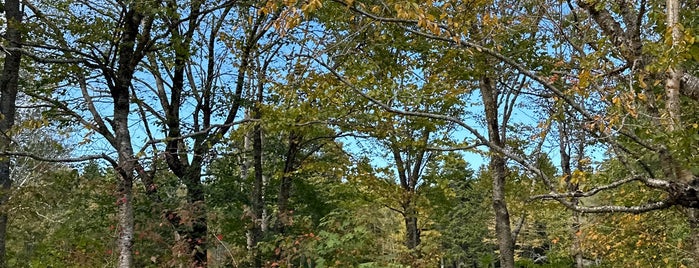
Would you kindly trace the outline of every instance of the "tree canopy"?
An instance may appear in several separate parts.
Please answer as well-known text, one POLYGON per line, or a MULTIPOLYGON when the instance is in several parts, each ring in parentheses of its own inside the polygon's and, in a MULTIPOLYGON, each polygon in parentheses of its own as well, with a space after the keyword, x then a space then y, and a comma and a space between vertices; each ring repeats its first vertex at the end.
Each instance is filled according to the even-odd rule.
POLYGON ((699 115, 695 108, 699 100, 699 1, 589 0, 460 1, 369 0, 159 1, 7 0, 1 5, 0 103, 0 267, 563 267, 696 267, 699 263, 699 115))

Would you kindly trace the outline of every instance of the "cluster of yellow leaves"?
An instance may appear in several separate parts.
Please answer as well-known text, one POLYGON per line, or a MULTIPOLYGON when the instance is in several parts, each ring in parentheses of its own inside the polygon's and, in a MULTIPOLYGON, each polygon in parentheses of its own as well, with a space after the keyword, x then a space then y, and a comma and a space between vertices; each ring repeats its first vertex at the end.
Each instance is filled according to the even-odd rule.
POLYGON ((290 7, 281 12, 278 18, 274 21, 273 26, 281 36, 285 36, 289 29, 291 29, 297 26, 301 23, 302 17, 302 13, 298 9, 294 7, 290 7))
POLYGON ((626 114, 633 116, 631 117, 637 118, 638 114, 637 101, 645 101, 646 99, 645 94, 639 94, 634 92, 630 92, 626 91, 616 96, 612 97, 611 101, 614 106, 618 108, 626 114))
POLYGON ((602 259, 615 267, 648 267, 650 263, 658 264, 662 263, 670 267, 685 267, 682 261, 684 257, 683 242, 665 226, 676 219, 678 215, 671 215, 666 210, 651 213, 638 215, 625 214, 597 216, 589 217, 590 221, 584 227, 581 233, 583 250, 587 256, 602 259), (667 221, 660 225, 658 220, 667 221))
POLYGON ((561 186, 562 184, 563 189, 565 189, 566 185, 569 184, 577 184, 584 183, 587 179, 589 177, 589 173, 581 170, 576 170, 572 172, 571 176, 565 175, 561 176, 560 181, 561 186))
POLYGON ((308 1, 302 5, 301 10, 305 13, 314 11, 322 7, 323 5, 321 0, 310 0, 308 1))
POLYGON ((48 126, 50 123, 48 119, 49 118, 42 118, 38 119, 34 119, 24 120, 20 122, 17 124, 18 130, 22 129, 26 130, 30 130, 37 129, 48 126))

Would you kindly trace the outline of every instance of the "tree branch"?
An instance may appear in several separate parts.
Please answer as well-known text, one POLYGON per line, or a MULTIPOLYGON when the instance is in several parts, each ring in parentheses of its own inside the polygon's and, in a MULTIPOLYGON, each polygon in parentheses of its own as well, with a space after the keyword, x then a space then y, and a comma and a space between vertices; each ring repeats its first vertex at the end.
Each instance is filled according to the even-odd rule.
POLYGON ((107 161, 114 166, 118 166, 117 162, 112 158, 105 154, 87 155, 82 156, 73 158, 53 158, 45 157, 30 153, 25 152, 5 151, 1 151, 0 155, 5 156, 17 156, 28 157, 39 161, 57 163, 69 163, 82 162, 92 160, 97 160, 102 159, 107 161))
POLYGON ((231 127, 232 126, 248 122, 255 122, 259 120, 253 119, 248 118, 242 120, 236 121, 226 124, 215 124, 208 127, 200 131, 190 133, 186 135, 182 135, 178 137, 169 137, 161 139, 152 139, 145 144, 147 145, 157 143, 166 142, 174 140, 180 140, 193 137, 200 135, 209 133, 212 129, 217 128, 231 127))
POLYGON ((643 180, 638 177, 626 178, 628 179, 621 180, 605 185, 597 187, 585 192, 580 191, 564 193, 557 193, 553 192, 546 194, 532 196, 528 199, 531 201, 539 199, 550 199, 567 198, 574 197, 578 198, 583 197, 589 197, 594 195, 602 191, 615 188, 627 183, 634 181, 643 180))

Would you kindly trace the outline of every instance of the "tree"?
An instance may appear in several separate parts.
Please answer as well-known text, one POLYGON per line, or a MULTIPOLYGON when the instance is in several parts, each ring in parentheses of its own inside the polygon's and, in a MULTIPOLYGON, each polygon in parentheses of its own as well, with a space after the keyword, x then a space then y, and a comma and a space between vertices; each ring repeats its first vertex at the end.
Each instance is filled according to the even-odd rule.
MULTIPOLYGON (((504 267, 514 267, 514 239, 512 235, 510 217, 505 198, 505 181, 507 176, 506 169, 506 159, 501 155, 494 151, 490 156, 489 168, 492 173, 493 185, 493 206, 495 213, 496 232, 499 248, 501 265, 504 267)), ((498 113, 500 105, 498 105, 499 94, 493 83, 492 78, 486 75, 481 79, 480 86, 480 90, 483 100, 489 139, 494 146, 505 147, 506 141, 505 128, 501 127, 498 113)), ((509 118, 505 110, 505 116, 501 121, 506 122, 509 118)))
POLYGON ((429 218, 435 222, 433 227, 441 233, 440 242, 440 250, 444 251, 441 262, 448 267, 459 267, 464 266, 471 267, 488 266, 495 262, 494 251, 495 245, 485 241, 495 241, 488 229, 489 222, 493 219, 491 191, 492 179, 488 178, 483 169, 477 175, 469 166, 461 154, 454 152, 449 152, 439 156, 430 164, 425 172, 425 180, 428 184, 425 195, 430 202, 435 207, 429 218))
MULTIPOLYGON (((443 61, 432 55, 430 49, 440 49, 421 40, 403 37, 400 30, 389 25, 385 27, 373 25, 370 20, 351 19, 336 29, 338 35, 347 30, 361 29, 354 38, 332 46, 332 61, 322 64, 349 79, 349 83, 364 94, 369 95, 384 102, 393 107, 399 107, 405 110, 456 114, 461 89, 448 85, 448 81, 440 80, 448 70, 440 69, 443 61)), ((405 244, 408 249, 419 251, 421 227, 418 223, 420 209, 417 204, 421 194, 418 190, 423 182, 423 171, 430 161, 440 153, 434 148, 449 141, 451 125, 418 118, 411 118, 384 112, 382 108, 369 106, 359 113, 346 125, 340 125, 343 129, 371 137, 386 154, 377 156, 390 159, 392 172, 387 172, 387 181, 394 180, 402 191, 386 204, 403 217, 406 230, 405 244)), ((367 101, 351 96, 340 96, 348 103, 363 103, 367 101)), ((341 40, 340 36, 333 39, 341 40)))
MULTIPOLYGON (((23 14, 20 8, 20 1, 5 1, 3 8, 5 25, 5 37, 8 49, 4 49, 5 55, 2 73, 0 73, 0 151, 4 151, 11 148, 11 130, 15 122, 16 104, 16 100, 19 88, 18 81, 22 54, 20 50, 22 47, 22 28, 23 14)), ((3 155, 0 159, 0 182, 1 186, 0 201, 0 206, 4 205, 8 199, 11 186, 10 169, 11 162, 10 158, 3 155)), ((8 216, 4 208, 0 213, 0 267, 6 267, 6 240, 8 216)))
MULTIPOLYGON (((569 61, 572 71, 560 73, 577 80, 573 85, 557 84, 559 70, 567 66, 564 60, 562 65, 547 56, 527 57, 509 53, 516 47, 498 43, 488 43, 487 35, 485 39, 471 33, 473 23, 453 20, 451 16, 455 3, 435 5, 379 5, 354 1, 346 3, 337 1, 359 15, 402 28, 406 34, 446 42, 457 46, 461 49, 482 55, 526 77, 527 88, 545 90, 545 94, 535 94, 542 98, 556 98, 567 106, 589 126, 596 126, 586 133, 601 140, 593 146, 603 146, 620 150, 615 156, 623 158, 641 155, 640 151, 621 144, 628 140, 646 149, 639 150, 660 153, 665 173, 660 181, 652 171, 646 176, 636 174, 637 167, 628 166, 631 176, 622 178, 609 185, 603 185, 581 193, 565 191, 558 193, 552 179, 541 171, 530 161, 503 145, 490 140, 462 118, 437 113, 419 112, 393 107, 388 103, 369 95, 363 96, 388 111, 411 116, 419 116, 454 122, 475 136, 495 154, 501 154, 539 176, 546 186, 553 194, 538 195, 534 198, 551 198, 576 211, 597 213, 608 212, 640 212, 666 208, 673 205, 692 207, 696 198, 692 186, 685 182, 676 182, 678 177, 692 177, 672 155, 667 146, 657 140, 648 140, 637 136, 633 127, 624 123, 613 109, 606 110, 604 105, 588 108, 581 104, 591 99, 589 92, 593 85, 603 85, 603 79, 609 79, 611 87, 619 90, 614 93, 626 96, 636 96, 634 92, 624 91, 624 71, 630 71, 632 77, 660 77, 652 66, 665 66, 659 68, 663 73, 672 56, 665 54, 656 57, 658 65, 649 65, 651 54, 641 53, 644 46, 641 36, 642 23, 654 24, 663 30, 663 23, 656 20, 644 20, 646 10, 634 11, 630 3, 614 4, 583 2, 575 3, 596 22, 601 32, 590 36, 606 36, 612 42, 597 45, 586 39, 582 40, 572 39, 559 29, 565 30, 580 27, 578 18, 581 14, 570 4, 570 13, 560 14, 571 21, 557 20, 553 22, 553 36, 563 36, 564 42, 552 44, 582 51, 585 60, 578 62, 576 57, 565 54, 563 59, 569 61), (584 206, 565 199, 571 197, 585 197, 621 184, 639 180, 651 188, 662 189, 668 193, 666 200, 635 206, 618 206, 614 205, 584 206), (637 73, 648 66, 656 75, 637 73), (621 60, 622 65, 611 67, 616 60, 621 60), (622 7, 618 10, 607 8, 608 6, 622 7), (595 61, 600 57, 604 57, 604 61, 595 61), (592 78, 591 73, 601 74, 592 78), (588 45, 590 50, 580 49, 588 45), (611 130, 619 134, 611 136, 611 130), (573 96, 582 96, 579 100, 573 96), (622 22, 626 29, 621 28, 622 22)), ((518 10, 505 5, 504 13, 493 13, 486 10, 481 13, 483 24, 490 24, 493 30, 505 27, 504 20, 527 21, 525 16, 516 16, 518 10), (516 14, 510 17, 502 14, 516 14)), ((624 111, 636 117, 636 106, 604 91, 595 91, 618 107, 625 104, 624 111)), ((524 8, 535 9, 546 15, 549 10, 535 4, 524 8)), ((522 34, 517 28, 512 31, 496 31, 506 36, 522 34)), ((544 33, 540 42, 533 45, 545 45, 550 39, 546 37, 546 28, 541 28, 544 33)), ((686 42, 685 46, 669 51, 673 53, 682 53, 690 42, 686 42)), ((643 92, 653 95, 642 99, 655 103, 655 95, 648 91, 643 92)), ((685 83, 686 92, 692 92, 692 83, 685 83)), ((687 75, 683 80, 692 82, 694 77, 687 75)), ((641 161, 640 167, 648 171, 647 164, 641 161)), ((659 14, 658 9, 651 8, 651 14, 659 14)), ((652 118, 660 118, 661 113, 653 113, 652 118)), ((344 81, 353 84, 345 75, 344 81)), ((647 86, 649 81, 644 81, 641 86, 647 86)), ((644 45, 648 48, 656 48, 651 45, 644 45)), ((671 103, 665 107, 673 107, 671 103)), ((534 33, 528 36, 538 36, 534 33)))
MULTIPOLYGON (((154 44, 151 34, 155 14, 149 5, 141 3, 118 3, 112 8, 104 11, 100 6, 86 5, 82 6, 70 5, 48 5, 52 10, 47 13, 33 5, 27 5, 37 20, 49 26, 42 31, 37 31, 36 35, 52 41, 56 45, 49 47, 47 53, 57 53, 64 59, 57 62, 68 65, 62 65, 71 82, 77 82, 76 86, 80 88, 87 114, 78 113, 71 105, 70 99, 74 96, 67 94, 52 95, 53 89, 43 96, 40 91, 33 93, 33 96, 54 106, 55 110, 79 122, 85 127, 101 135, 118 155, 116 160, 107 157, 119 175, 116 203, 119 209, 118 267, 133 267, 132 249, 134 233, 133 186, 137 171, 143 180, 147 181, 148 177, 133 150, 129 116, 131 112, 131 91, 135 71, 139 63, 154 44), (111 102, 112 113, 103 114, 95 105, 94 99, 100 90, 105 90, 111 102), (113 33, 107 33, 97 29, 88 29, 84 27, 69 27, 86 20, 90 20, 113 26, 113 33), (95 79, 102 86, 90 94, 93 84, 87 85, 88 78, 95 79), (52 20, 51 16, 64 13, 62 20, 52 20), (73 15, 74 9, 79 9, 82 16, 73 15), (118 42, 111 42, 111 36, 119 36, 118 42), (74 67, 78 66, 87 67, 83 70, 74 67), (88 40, 93 43, 86 43, 79 40, 88 40), (67 35, 62 30, 67 30, 71 34, 67 35), (57 24, 65 21, 66 25, 57 24), (66 97, 65 102, 59 97, 66 97)), ((47 81, 64 82, 50 76, 47 81)))
POLYGON ((573 262, 580 268, 592 259, 605 265, 637 265, 641 248, 651 262, 695 266, 698 238, 699 112, 692 108, 699 99, 698 3, 675 0, 656 2, 622 0, 432 1, 363 0, 305 1, 114 1, 98 2, 61 0, 4 3, 4 68, 0 76, 0 182, 9 190, 12 179, 5 171, 32 173, 25 166, 41 166, 56 171, 33 180, 17 180, 11 200, 7 190, 2 193, 0 219, 0 241, 10 241, 10 265, 144 266, 153 265, 218 266, 355 266, 492 264, 497 251, 502 267, 556 265, 573 262), (111 236, 98 236, 110 219, 118 222, 113 230, 118 254, 88 254, 80 251, 91 246, 107 252, 111 236), (42 117, 20 121, 22 93, 42 117), (3 239, 8 213, 16 213, 17 236, 3 239), (21 141, 28 130, 33 136, 47 135, 47 144, 21 141), (101 163, 83 167, 69 163, 102 159, 114 169, 102 169, 101 163), (467 162, 489 161, 474 178, 467 162), (71 149, 70 153, 48 153, 58 141, 71 149), (615 214, 604 218, 589 214, 621 212, 644 215, 615 214), (51 220, 75 223, 52 227, 51 220), (64 239, 67 232, 81 232, 72 239, 64 239), (21 243, 35 234, 37 243, 21 243), (654 242, 644 232, 659 234, 654 242), (96 217, 80 217, 83 210, 96 217), (458 217, 474 214, 467 222, 458 217))

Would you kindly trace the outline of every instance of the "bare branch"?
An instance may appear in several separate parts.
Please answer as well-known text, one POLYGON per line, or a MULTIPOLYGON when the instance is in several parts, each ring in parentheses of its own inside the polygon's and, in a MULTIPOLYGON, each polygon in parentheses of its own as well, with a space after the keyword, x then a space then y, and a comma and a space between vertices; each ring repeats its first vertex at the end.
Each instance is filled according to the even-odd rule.
POLYGON ((630 213, 637 214, 657 210, 668 208, 674 205, 673 202, 669 202, 668 200, 649 203, 637 206, 617 206, 613 205, 599 206, 584 206, 574 205, 568 202, 563 201, 562 204, 568 208, 572 210, 584 213, 630 213))
POLYGON ((88 161, 93 160, 98 160, 102 159, 107 161, 114 166, 118 166, 117 162, 112 158, 105 154, 87 155, 72 158, 68 157, 62 158, 51 158, 25 152, 1 151, 0 155, 5 156, 17 156, 28 157, 39 161, 57 163, 72 163, 88 161))
POLYGON ((564 193, 558 193, 552 192, 548 194, 536 195, 529 198, 530 201, 540 199, 550 199, 567 198, 574 197, 578 198, 583 197, 589 197, 594 195, 602 191, 615 188, 630 182, 642 180, 641 178, 637 177, 628 178, 623 180, 616 181, 612 183, 594 188, 588 191, 583 192, 581 191, 572 192, 564 193))
POLYGON ((458 151, 462 151, 471 150, 481 146, 482 146, 486 145, 482 143, 476 143, 471 145, 465 146, 447 147, 443 148, 439 147, 426 147, 425 150, 430 151, 440 151, 445 152, 458 151))
POLYGON ((513 241, 516 241, 518 236, 520 233, 523 226, 526 221, 526 217, 527 215, 528 214, 524 213, 520 216, 520 218, 517 224, 512 233, 513 241))
POLYGON ((256 122, 260 120, 247 118, 242 120, 236 121, 226 124, 215 124, 208 127, 200 131, 190 133, 186 135, 182 135, 178 137, 169 137, 161 139, 152 139, 145 144, 147 145, 157 143, 166 142, 174 140, 180 140, 197 136, 208 133, 215 128, 220 128, 229 127, 240 124, 248 122, 256 122))
POLYGON ((41 56, 35 53, 25 49, 19 48, 5 47, 0 44, 0 48, 3 52, 8 53, 12 53, 16 52, 29 57, 38 62, 43 63, 54 63, 65 64, 86 63, 87 60, 80 58, 66 58, 62 59, 56 58, 49 58, 41 56))
POLYGON ((86 105, 89 111, 92 115, 93 119, 96 123, 94 125, 99 133, 103 134, 108 140, 114 140, 114 135, 108 129, 101 115, 97 110, 88 91, 88 86, 84 74, 78 72, 77 76, 82 95, 86 105))

